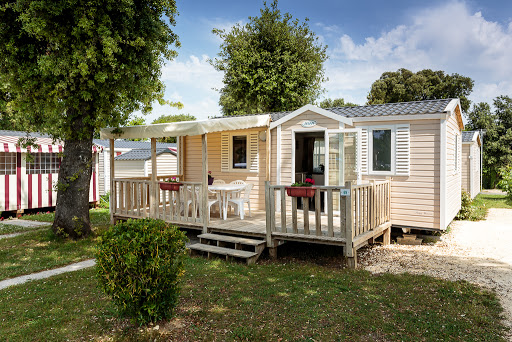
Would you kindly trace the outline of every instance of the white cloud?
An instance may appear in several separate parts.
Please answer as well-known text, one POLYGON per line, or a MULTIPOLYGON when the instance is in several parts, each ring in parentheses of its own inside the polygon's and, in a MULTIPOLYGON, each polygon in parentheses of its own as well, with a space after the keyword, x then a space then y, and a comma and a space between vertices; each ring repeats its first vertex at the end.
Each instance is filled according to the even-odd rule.
POLYGON ((489 101, 497 95, 511 94, 511 85, 508 80, 512 79, 512 22, 506 25, 486 20, 481 12, 471 13, 465 2, 451 2, 438 7, 425 9, 412 16, 411 23, 400 25, 376 37, 367 37, 363 43, 357 43, 349 36, 345 34, 338 38, 336 46, 330 50, 331 60, 326 66, 328 80, 326 87, 329 92, 340 94, 359 94, 353 96, 360 99, 359 103, 364 103, 366 95, 372 83, 385 71, 393 71, 403 67, 415 71, 427 68, 462 74, 475 80, 475 87, 471 98, 475 101, 489 101))

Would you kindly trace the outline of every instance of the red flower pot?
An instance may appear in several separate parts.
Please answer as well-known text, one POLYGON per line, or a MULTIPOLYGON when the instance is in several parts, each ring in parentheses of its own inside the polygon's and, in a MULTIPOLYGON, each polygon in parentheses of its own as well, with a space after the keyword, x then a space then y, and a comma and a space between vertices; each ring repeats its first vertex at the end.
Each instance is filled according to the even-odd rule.
POLYGON ((179 191, 180 187, 184 184, 173 182, 175 183, 167 182, 160 182, 159 185, 160 185, 160 189, 162 190, 179 191))
POLYGON ((310 198, 314 196, 316 188, 314 187, 285 187, 288 196, 293 197, 306 197, 310 198))

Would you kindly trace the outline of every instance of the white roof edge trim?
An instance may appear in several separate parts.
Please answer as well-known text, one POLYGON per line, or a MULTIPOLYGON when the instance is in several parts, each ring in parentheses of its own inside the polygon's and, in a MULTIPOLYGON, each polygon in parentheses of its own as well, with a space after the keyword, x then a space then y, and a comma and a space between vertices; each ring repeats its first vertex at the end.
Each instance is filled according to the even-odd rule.
POLYGON ((118 134, 112 132, 115 128, 107 128, 101 129, 100 134, 101 139, 134 138, 153 138, 166 137, 189 136, 193 136, 216 132, 236 130, 247 129, 261 127, 269 127, 270 123, 270 115, 256 115, 252 116, 246 116, 221 118, 197 121, 187 121, 149 125, 137 126, 121 127, 122 133, 118 134))
POLYGON ((280 119, 276 121, 271 123, 270 128, 272 129, 290 120, 307 111, 311 111, 324 116, 343 123, 352 126, 352 119, 339 115, 324 109, 311 104, 306 104, 308 105, 303 106, 289 114, 280 119))
POLYGON ((452 99, 448 104, 445 109, 446 112, 450 112, 450 113, 454 112, 455 109, 458 104, 461 111, 462 113, 462 109, 460 105, 460 101, 457 97, 457 99, 452 99))
POLYGON ((402 115, 380 116, 356 117, 352 118, 353 122, 379 121, 394 121, 425 120, 446 119, 450 115, 447 113, 436 113, 434 114, 418 114, 402 115))

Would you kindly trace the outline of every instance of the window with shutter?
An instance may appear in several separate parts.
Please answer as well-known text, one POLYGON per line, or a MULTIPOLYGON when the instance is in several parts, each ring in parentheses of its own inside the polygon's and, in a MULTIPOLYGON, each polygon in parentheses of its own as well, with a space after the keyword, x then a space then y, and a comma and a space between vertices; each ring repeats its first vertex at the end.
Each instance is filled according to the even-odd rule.
POLYGON ((395 128, 395 140, 396 138, 395 147, 396 151, 395 152, 395 175, 401 175, 408 176, 410 173, 410 124, 404 125, 397 125, 395 128))
POLYGON ((401 124, 399 125, 387 125, 371 126, 362 128, 361 137, 361 169, 363 174, 385 175, 410 176, 410 124, 401 124))
POLYGON ((258 172, 259 162, 258 147, 259 137, 258 132, 252 132, 248 134, 230 133, 221 133, 221 172, 242 172, 247 171, 254 172, 258 172))

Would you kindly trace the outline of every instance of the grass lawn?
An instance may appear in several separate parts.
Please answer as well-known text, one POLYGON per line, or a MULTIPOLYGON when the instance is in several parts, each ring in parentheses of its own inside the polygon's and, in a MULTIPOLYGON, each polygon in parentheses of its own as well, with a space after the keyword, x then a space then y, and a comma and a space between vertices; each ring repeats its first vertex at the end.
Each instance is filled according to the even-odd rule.
POLYGON ((483 220, 487 216, 487 212, 488 208, 505 208, 512 209, 512 200, 505 195, 487 194, 478 194, 473 201, 472 205, 475 209, 475 210, 470 220, 483 220))
POLYGON ((241 264, 198 258, 187 259, 181 299, 172 320, 158 323, 160 330, 154 330, 152 326, 140 328, 117 316, 113 306, 97 287, 94 268, 65 274, 0 291, 0 340, 24 341, 103 340, 136 341, 157 340, 190 341, 235 340, 254 341, 269 340, 318 341, 322 340, 371 341, 377 340, 396 341, 422 341, 431 340, 454 341, 500 341, 504 329, 500 322, 501 308, 495 295, 465 282, 451 282, 423 276, 382 274, 374 275, 364 271, 347 270, 300 261, 288 261, 266 262, 249 267, 241 264))
POLYGON ((96 236, 92 236, 85 239, 75 241, 56 237, 49 227, 14 237, 0 240, 0 280, 54 268, 84 260, 89 259, 94 257, 94 249, 96 236))
MULTIPOLYGON (((59 267, 84 260, 94 257, 94 253, 95 241, 98 235, 108 226, 109 220, 109 215, 108 210, 102 209, 92 209, 90 213, 91 221, 93 226, 94 236, 75 241, 56 237, 49 228, 40 229, 16 237, 0 240, 0 280, 45 270, 59 267)), ((23 216, 23 219, 28 219, 47 222, 53 222, 54 213, 40 213, 42 214, 29 215, 23 216)))
MULTIPOLYGON (((110 215, 108 209, 90 209, 90 216, 91 224, 93 227, 104 226, 109 225, 110 221, 110 215)), ((22 219, 46 222, 53 222, 55 216, 54 212, 48 212, 46 213, 41 213, 25 215, 21 217, 22 219)))

